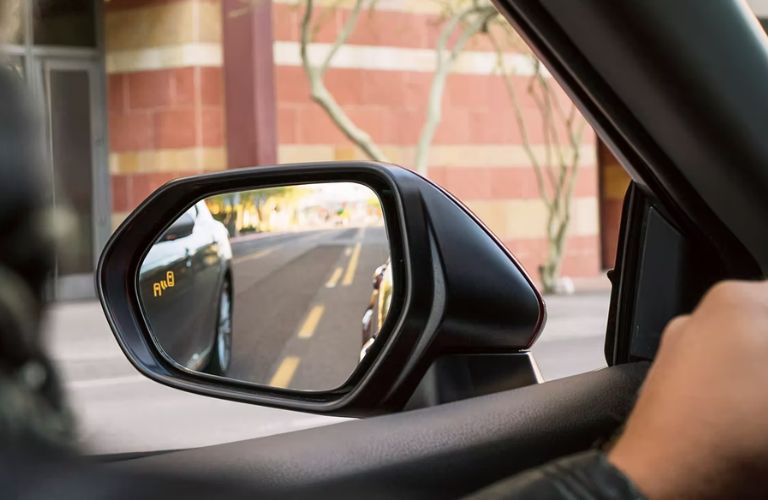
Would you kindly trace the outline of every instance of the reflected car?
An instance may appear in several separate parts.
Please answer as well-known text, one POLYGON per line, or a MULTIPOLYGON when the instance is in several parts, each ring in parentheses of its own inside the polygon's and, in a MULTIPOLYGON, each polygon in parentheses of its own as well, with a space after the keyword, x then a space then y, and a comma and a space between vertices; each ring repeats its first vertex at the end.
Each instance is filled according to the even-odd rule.
POLYGON ((369 304, 364 313, 362 323, 362 346, 360 354, 360 360, 362 360, 368 352, 375 341, 385 320, 390 308, 393 290, 391 263, 388 258, 386 263, 378 267, 375 271, 373 277, 373 288, 369 304))
POLYGON ((139 272, 139 283, 144 313, 152 334, 170 359, 190 370, 201 371, 217 375, 225 375, 231 360, 232 338, 233 284, 231 268, 232 253, 227 228, 213 218, 205 203, 201 201, 194 205, 178 218, 160 237, 145 257, 139 272))

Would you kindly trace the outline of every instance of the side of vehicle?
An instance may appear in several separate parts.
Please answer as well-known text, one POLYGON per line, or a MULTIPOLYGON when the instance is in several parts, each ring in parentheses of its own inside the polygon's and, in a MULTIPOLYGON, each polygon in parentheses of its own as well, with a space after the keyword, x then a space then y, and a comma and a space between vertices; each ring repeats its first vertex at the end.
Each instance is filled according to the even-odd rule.
POLYGON ((163 234, 147 253, 139 273, 139 289, 146 309, 145 316, 152 319, 152 333, 163 337, 161 342, 170 358, 181 362, 184 367, 193 370, 204 370, 216 374, 224 374, 229 364, 231 344, 233 283, 231 268, 232 252, 226 228, 212 217, 204 202, 198 202, 181 215, 163 234), (166 337, 173 332, 184 332, 183 336, 166 337), (178 327, 179 322, 183 323, 183 328, 178 327), (173 323, 177 328, 168 328, 173 323))
POLYGON ((360 359, 363 359, 376 339, 386 317, 391 305, 393 289, 393 281, 391 265, 388 259, 387 262, 376 269, 373 276, 372 287, 372 291, 369 303, 363 315, 362 324, 362 337, 360 359))

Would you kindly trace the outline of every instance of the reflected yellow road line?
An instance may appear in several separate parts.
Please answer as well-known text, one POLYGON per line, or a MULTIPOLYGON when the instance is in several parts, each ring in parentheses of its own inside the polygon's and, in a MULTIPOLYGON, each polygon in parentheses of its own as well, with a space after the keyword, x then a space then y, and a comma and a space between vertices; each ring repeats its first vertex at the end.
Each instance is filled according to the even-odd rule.
POLYGON ((281 246, 276 246, 271 248, 263 250, 244 256, 236 258, 234 262, 241 262, 258 259, 259 258, 264 257, 272 253, 281 246))
POLYGON ((283 388, 287 388, 291 381, 300 362, 300 358, 295 356, 286 356, 283 360, 274 374, 269 383, 270 387, 283 388))
POLYGON ((269 249, 263 250, 251 255, 251 257, 255 259, 258 258, 263 257, 270 254, 274 252, 275 248, 273 248, 269 249))
POLYGON ((334 288, 338 283, 341 277, 343 272, 343 268, 341 267, 337 267, 326 284, 327 289, 328 288, 334 288))
POLYGON ((342 282, 343 286, 347 286, 351 285, 354 279, 354 275, 357 268, 361 249, 361 243, 357 242, 355 246, 349 261, 344 278, 342 282))
POLYGON ((299 338, 309 338, 313 336, 326 307, 320 305, 316 305, 311 309, 298 333, 299 338))

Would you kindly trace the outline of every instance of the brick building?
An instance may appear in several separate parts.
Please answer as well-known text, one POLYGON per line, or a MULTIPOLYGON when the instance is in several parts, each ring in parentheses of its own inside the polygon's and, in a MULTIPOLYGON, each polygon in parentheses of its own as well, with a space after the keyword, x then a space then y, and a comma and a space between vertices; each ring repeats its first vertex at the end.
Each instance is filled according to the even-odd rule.
MULTIPOLYGON (((59 297, 87 296, 96 255, 112 229, 155 188, 173 177, 260 164, 364 158, 312 100, 299 55, 299 28, 302 11, 295 0, 261 0, 246 9, 246 0, 66 0, 55 8, 32 7, 46 1, 22 2, 23 32, 12 52, 45 108, 57 189, 73 199, 85 230, 76 236, 89 249, 76 268, 59 270, 59 297), (63 110, 83 106, 90 125, 71 138, 63 110), (75 21, 84 28, 79 35, 61 35, 56 23, 75 21), (53 39, 37 38, 48 19, 53 39), (77 165, 60 157, 76 151, 77 165), (88 180, 82 184, 67 181, 73 178, 88 180)), ((501 77, 492 75, 493 52, 479 41, 468 47, 449 78, 443 103, 443 116, 431 152, 428 176, 454 193, 484 220, 534 276, 546 250, 544 231, 546 214, 512 113, 504 110, 508 97, 501 77)), ((434 3, 414 0, 379 0, 375 12, 362 14, 358 26, 326 75, 326 84, 350 117, 371 135, 394 162, 412 166, 435 61, 434 49, 442 18, 434 3)), ((574 278, 593 278, 612 262, 621 200, 628 179, 591 131, 584 135, 563 273, 574 278)), ((316 34, 313 50, 324 51, 350 11, 344 1, 316 34)), ((534 147, 543 142, 535 106, 529 100, 522 103, 534 147)))

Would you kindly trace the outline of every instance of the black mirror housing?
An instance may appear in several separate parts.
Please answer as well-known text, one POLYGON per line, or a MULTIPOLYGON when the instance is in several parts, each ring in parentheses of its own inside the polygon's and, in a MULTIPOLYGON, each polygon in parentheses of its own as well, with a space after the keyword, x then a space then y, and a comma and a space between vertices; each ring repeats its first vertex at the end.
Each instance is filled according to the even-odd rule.
MULTIPOLYGON (((109 323, 124 353, 139 371, 158 382, 187 391, 222 398, 296 410, 336 415, 359 416, 397 411, 413 404, 415 391, 424 392, 425 377, 438 360, 452 359, 450 366, 456 366, 456 360, 466 355, 472 363, 458 363, 465 370, 476 370, 478 355, 494 356, 494 373, 498 373, 499 361, 508 356, 515 384, 536 382, 538 373, 528 351, 543 327, 545 316, 544 302, 527 274, 500 242, 460 202, 431 182, 406 168, 367 162, 333 162, 239 169, 175 180, 158 189, 122 223, 103 250, 97 273, 97 290, 109 323), (139 302, 137 274, 141 262, 158 235, 168 230, 171 222, 192 205, 205 197, 228 191, 320 182, 356 182, 372 188, 381 200, 389 239, 393 280, 398 286, 378 339, 345 384, 333 391, 311 392, 268 387, 207 374, 187 372, 170 363, 154 344, 139 302), (526 376, 520 377, 520 359, 524 363, 526 376)), ((487 392, 501 387, 494 382, 491 389, 475 388, 487 392)))

